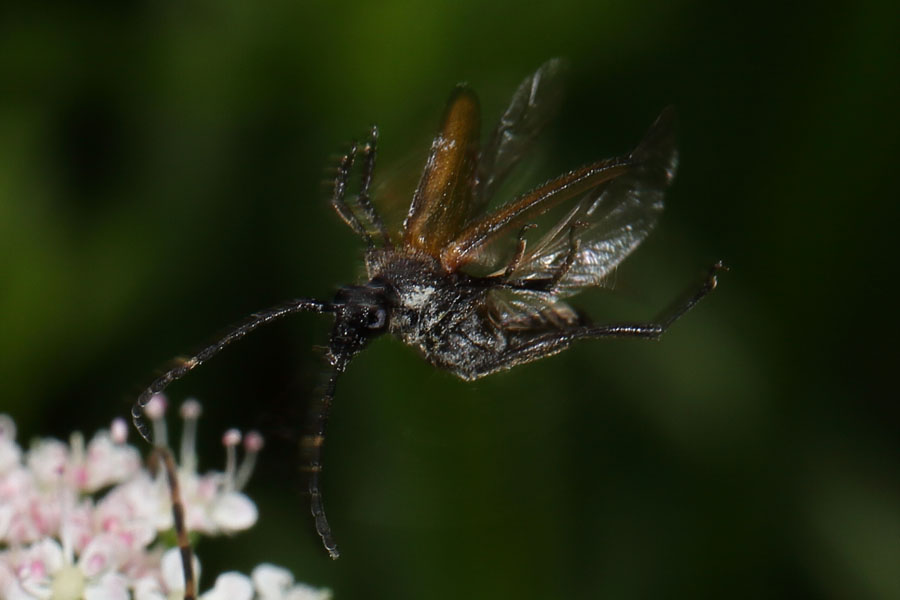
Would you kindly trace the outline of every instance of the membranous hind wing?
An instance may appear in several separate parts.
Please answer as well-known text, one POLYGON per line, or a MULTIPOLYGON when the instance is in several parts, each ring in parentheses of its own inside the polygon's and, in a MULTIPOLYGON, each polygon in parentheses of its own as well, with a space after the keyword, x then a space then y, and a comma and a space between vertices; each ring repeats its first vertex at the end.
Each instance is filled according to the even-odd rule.
POLYGON ((494 240, 527 224, 560 204, 577 199, 627 172, 631 165, 627 159, 612 159, 595 163, 570 172, 548 182, 472 222, 450 243, 444 248, 440 258, 445 269, 452 272, 478 260, 494 240))
POLYGON ((458 235, 465 223, 469 221, 476 209, 474 199, 480 132, 480 111, 478 101, 474 93, 467 86, 458 86, 449 99, 440 130, 434 139, 427 161, 403 226, 403 243, 406 247, 419 250, 438 258, 443 247, 458 235))
POLYGON ((515 280, 539 280, 552 278, 571 250, 573 239, 577 246, 574 261, 555 286, 555 296, 562 297, 572 295, 582 287, 602 285, 615 267, 643 241, 654 227, 662 211, 665 190, 674 178, 677 167, 677 154, 674 131, 674 110, 670 107, 663 111, 640 144, 625 160, 629 165, 625 172, 586 193, 559 222, 527 250, 510 277, 515 280))
POLYGON ((557 58, 544 62, 536 71, 521 82, 512 97, 509 105, 502 115, 492 135, 480 154, 475 194, 475 200, 478 210, 482 209, 494 195, 499 186, 519 161, 531 148, 537 136, 557 112, 562 96, 561 80, 565 70, 563 61, 557 58))
MULTIPOLYGON (((599 162, 569 173, 518 198, 469 226, 448 248, 442 258, 458 268, 468 262, 478 260, 479 254, 494 238, 526 223, 555 206, 569 202, 573 203, 565 216, 527 248, 513 270, 504 275, 508 280, 522 285, 523 289, 506 288, 491 291, 492 310, 496 317, 513 327, 541 324, 575 324, 578 318, 573 311, 558 300, 589 286, 603 285, 616 266, 640 244, 654 227, 663 208, 664 192, 674 177, 677 166, 673 108, 667 108, 661 113, 637 148, 627 156, 599 162), (550 288, 541 289, 540 282, 554 282, 550 288)), ((504 265, 496 265, 500 270, 496 276, 503 272, 504 265)))
POLYGON ((552 293, 533 290, 512 290, 501 288, 495 288, 488 293, 487 313, 496 325, 506 331, 513 332, 521 331, 531 333, 538 331, 573 327, 582 323, 582 318, 574 309, 564 302, 558 301, 552 293))

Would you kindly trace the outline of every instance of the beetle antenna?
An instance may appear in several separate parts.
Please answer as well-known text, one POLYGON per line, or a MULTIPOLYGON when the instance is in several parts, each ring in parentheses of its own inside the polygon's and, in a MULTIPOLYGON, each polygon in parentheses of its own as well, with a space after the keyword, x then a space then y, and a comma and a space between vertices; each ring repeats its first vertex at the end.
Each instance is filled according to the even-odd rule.
POLYGON ((320 536, 325 547, 332 559, 337 559, 340 555, 325 513, 324 505, 320 485, 320 474, 323 470, 322 461, 322 450, 325 439, 325 433, 335 392, 337 379, 347 361, 337 361, 329 375, 324 387, 319 403, 315 404, 310 411, 308 433, 302 436, 300 444, 303 461, 303 468, 308 474, 308 490, 310 498, 310 509, 315 522, 316 531, 320 536))
POLYGON ((185 376, 195 368, 213 357, 233 342, 239 340, 259 327, 289 315, 305 311, 310 311, 318 313, 333 312, 333 304, 311 299, 297 299, 253 314, 231 328, 220 338, 191 357, 178 359, 178 364, 153 381, 140 395, 131 410, 132 420, 142 438, 149 443, 152 443, 150 427, 144 418, 144 409, 152 397, 166 389, 171 383, 185 376))

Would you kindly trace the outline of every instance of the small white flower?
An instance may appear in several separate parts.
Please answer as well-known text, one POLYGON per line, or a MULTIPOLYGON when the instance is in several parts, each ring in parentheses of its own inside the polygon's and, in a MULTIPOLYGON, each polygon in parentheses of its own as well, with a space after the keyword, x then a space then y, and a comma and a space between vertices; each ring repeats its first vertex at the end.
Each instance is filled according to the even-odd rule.
MULTIPOLYGON (((255 431, 248 434, 252 444, 246 447, 244 462, 238 467, 235 448, 243 438, 238 430, 230 429, 223 436, 223 444, 226 450, 226 466, 224 472, 210 472, 204 475, 198 474, 196 468, 198 463, 195 445, 196 422, 202 412, 201 408, 195 400, 188 400, 180 411, 185 421, 185 434, 181 442, 181 468, 177 471, 185 508, 185 521, 189 530, 207 534, 234 533, 252 527, 258 517, 256 506, 240 489, 249 477, 255 457, 262 445, 262 438, 255 431)), ((155 436, 166 430, 164 418, 167 402, 164 396, 156 395, 151 400, 151 405, 146 412, 151 419, 155 436)), ((168 497, 168 487, 161 473, 158 479, 161 492, 168 497)), ((171 509, 167 506, 161 518, 171 527, 171 509)))
MULTIPOLYGON (((0 415, 0 600, 171 600, 184 597, 184 574, 180 551, 176 548, 164 550, 159 535, 172 528, 171 497, 164 473, 151 474, 142 467, 137 450, 126 444, 127 431, 121 421, 95 435, 87 445, 79 433, 70 436, 69 444, 50 439, 39 440, 24 454, 15 441, 15 425, 7 415, 0 415)), ((193 401, 183 407, 186 435, 182 442, 182 466, 177 470, 188 527, 195 534, 233 533, 251 527, 259 517, 255 504, 240 491, 248 480, 264 440, 254 431, 243 436, 234 429, 225 436, 227 457, 224 471, 198 475, 194 439, 201 406, 193 401), (243 437, 244 458, 238 465, 237 450, 243 437)), ((200 597, 206 600, 327 600, 331 592, 295 583, 290 571, 264 563, 253 571, 252 579, 235 572, 220 574, 213 587, 200 597)), ((156 431, 165 432, 165 424, 160 421, 165 410, 165 398, 157 397, 151 414, 156 431)), ((200 565, 195 556, 193 566, 198 581, 200 565)))
POLYGON ((5 507, 0 518, 0 542, 5 542, 11 545, 19 545, 28 544, 47 536, 54 535, 58 532, 60 516, 60 505, 58 494, 37 491, 32 472, 20 467, 0 479, 0 506, 5 507))
POLYGON ((18 596, 22 598, 64 600, 128 600, 128 579, 116 570, 124 556, 109 540, 97 538, 89 544, 87 550, 74 565, 65 550, 55 539, 46 538, 24 549, 7 551, 1 560, 15 575, 15 581, 10 581, 8 575, 4 587, 4 597, 18 596))
POLYGON ((8 564, 16 575, 22 590, 32 598, 50 598, 53 591, 53 582, 52 575, 62 570, 65 565, 62 547, 55 539, 44 539, 22 550, 11 552, 8 558, 8 564))
POLYGON ((68 461, 68 448, 63 442, 53 439, 44 439, 36 442, 28 452, 26 462, 26 467, 33 476, 36 483, 41 489, 55 489, 62 483, 68 461))
POLYGON ((77 565, 82 572, 88 577, 93 578, 116 569, 124 562, 128 555, 128 550, 115 535, 103 533, 97 536, 90 541, 81 552, 77 565))
POLYGON ((93 492, 107 486, 123 482, 135 475, 141 469, 141 458, 136 449, 123 443, 115 443, 110 432, 103 431, 96 434, 87 447, 86 459, 83 467, 85 471, 84 489, 89 492, 93 492))
POLYGON ((38 441, 28 453, 27 466, 33 475, 38 486, 45 490, 54 490, 64 485, 83 492, 92 493, 104 487, 125 481, 141 469, 140 455, 135 448, 114 442, 109 432, 102 431, 97 433, 85 449, 82 436, 76 433, 71 436, 70 446, 58 440, 48 439, 38 441))
POLYGON ((169 511, 169 499, 158 484, 144 472, 128 482, 115 487, 99 502, 94 513, 94 527, 98 530, 117 535, 124 544, 132 549, 143 548, 150 544, 159 532, 171 528, 171 515, 169 511))

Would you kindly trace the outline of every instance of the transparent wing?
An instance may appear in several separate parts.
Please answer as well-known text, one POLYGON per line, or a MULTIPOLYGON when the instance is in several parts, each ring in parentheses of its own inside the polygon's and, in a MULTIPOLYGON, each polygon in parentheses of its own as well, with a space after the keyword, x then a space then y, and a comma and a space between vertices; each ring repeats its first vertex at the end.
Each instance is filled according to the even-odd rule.
POLYGON ((492 256, 491 246, 509 233, 538 218, 557 206, 564 206, 622 176, 634 167, 629 157, 599 161, 572 171, 554 179, 473 220, 442 250, 440 258, 442 266, 450 273, 464 266, 481 264, 492 256))
POLYGON ((577 313, 568 305, 555 299, 555 295, 547 292, 500 289, 491 290, 488 296, 488 304, 491 316, 497 324, 507 331, 546 329, 561 329, 578 324, 581 320, 577 313))
POLYGON ((515 165, 531 147, 538 134, 557 111, 562 95, 562 82, 565 66, 561 59, 555 58, 544 63, 536 71, 521 82, 479 158, 478 173, 475 196, 480 208, 485 205, 515 165))
POLYGON ((677 166, 677 155, 674 139, 674 111, 669 107, 662 112, 641 143, 629 157, 633 166, 620 176, 604 183, 582 197, 562 219, 526 251, 510 278, 520 280, 552 279, 564 263, 571 250, 573 238, 577 244, 577 250, 571 266, 554 289, 556 298, 575 294, 580 288, 602 284, 611 271, 643 241, 655 225, 662 210, 665 190, 674 177, 677 166))

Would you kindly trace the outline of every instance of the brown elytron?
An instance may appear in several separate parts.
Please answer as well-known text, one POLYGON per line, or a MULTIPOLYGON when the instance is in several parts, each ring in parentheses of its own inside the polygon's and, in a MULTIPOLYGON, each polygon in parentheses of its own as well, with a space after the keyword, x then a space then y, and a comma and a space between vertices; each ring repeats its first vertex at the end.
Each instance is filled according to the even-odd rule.
POLYGON ((139 432, 149 440, 149 431, 141 416, 150 397, 261 325, 300 311, 331 313, 335 319, 327 354, 331 372, 301 445, 308 470, 311 510, 317 530, 332 558, 340 555, 325 514, 319 482, 326 424, 339 375, 372 338, 388 332, 419 351, 427 361, 468 381, 559 352, 578 339, 614 337, 656 338, 714 288, 721 263, 714 265, 700 285, 652 323, 590 324, 562 300, 586 287, 606 284, 615 267, 651 232, 663 207, 663 193, 674 177, 677 164, 672 109, 664 109, 635 150, 625 156, 596 162, 556 178, 489 211, 487 207, 499 186, 526 152, 557 106, 561 63, 551 59, 521 83, 485 147, 479 147, 479 106, 474 92, 461 85, 452 94, 402 228, 392 236, 369 198, 376 155, 377 129, 363 145, 354 144, 338 166, 331 203, 340 217, 366 242, 367 282, 342 288, 331 302, 303 298, 251 315, 216 342, 162 375, 142 393, 131 412, 139 432), (358 160, 360 167, 359 193, 349 194, 348 187, 358 160), (552 210, 561 211, 550 226, 538 227, 537 221, 553 216, 552 210))
POLYGON ((477 99, 472 91, 464 87, 458 87, 454 92, 448 105, 441 130, 435 138, 419 184, 414 194, 404 227, 402 240, 405 247, 420 250, 434 256, 455 238, 461 228, 474 214, 474 189, 480 132, 479 108, 477 99))

